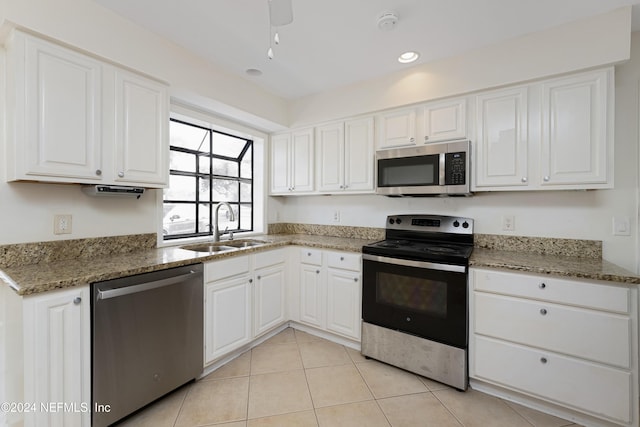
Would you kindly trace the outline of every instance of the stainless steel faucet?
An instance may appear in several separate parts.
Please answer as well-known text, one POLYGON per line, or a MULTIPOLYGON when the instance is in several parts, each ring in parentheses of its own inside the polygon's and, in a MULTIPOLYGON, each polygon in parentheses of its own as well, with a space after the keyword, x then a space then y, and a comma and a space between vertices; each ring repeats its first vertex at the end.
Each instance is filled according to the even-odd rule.
POLYGON ((215 207, 214 222, 214 227, 213 234, 214 242, 220 242, 220 235, 218 222, 219 214, 219 210, 222 205, 226 206, 229 212, 230 216, 230 221, 235 221, 235 216, 231 206, 226 202, 221 202, 215 207))

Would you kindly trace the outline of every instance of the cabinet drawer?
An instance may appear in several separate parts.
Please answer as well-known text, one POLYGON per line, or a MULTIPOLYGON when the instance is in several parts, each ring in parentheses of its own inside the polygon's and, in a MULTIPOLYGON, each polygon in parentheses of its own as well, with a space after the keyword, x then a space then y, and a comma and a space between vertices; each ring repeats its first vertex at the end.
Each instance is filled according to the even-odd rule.
POLYGON ((249 272, 249 257, 245 255, 222 260, 209 262, 204 264, 204 278, 205 282, 210 282, 233 276, 234 276, 249 272))
POLYGON ((497 293, 565 304, 621 313, 628 313, 630 309, 630 292, 628 288, 595 283, 591 282, 559 279, 546 276, 542 276, 476 269, 472 269, 473 286, 475 290, 497 293))
POLYGON ((471 377, 483 379, 542 398, 544 400, 552 401, 613 421, 627 423, 631 422, 631 396, 633 388, 631 373, 585 361, 478 336, 473 336, 475 351, 471 359, 471 377))
POLYGON ((306 248, 302 248, 300 251, 300 257, 301 263, 307 264, 318 265, 322 265, 322 250, 306 248))
POLYGON ((588 359, 629 369, 631 361, 631 319, 626 316, 542 302, 475 292, 475 333, 588 359))
POLYGON ((361 271, 361 255, 353 253, 333 252, 327 252, 328 264, 329 267, 342 269, 354 271, 361 271))
POLYGON ((270 250, 263 252, 259 252, 254 255, 254 267, 256 269, 270 266, 283 263, 286 261, 286 249, 281 249, 270 250))

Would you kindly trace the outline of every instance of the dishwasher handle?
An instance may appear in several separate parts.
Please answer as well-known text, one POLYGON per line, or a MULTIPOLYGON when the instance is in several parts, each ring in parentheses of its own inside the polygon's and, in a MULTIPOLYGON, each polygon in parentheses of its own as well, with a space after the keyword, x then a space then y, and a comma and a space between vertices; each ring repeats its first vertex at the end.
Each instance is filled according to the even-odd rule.
POLYGON ((198 272, 192 271, 189 273, 145 283, 113 289, 103 290, 98 289, 97 300, 103 300, 146 291, 163 287, 175 284, 185 280, 198 272))

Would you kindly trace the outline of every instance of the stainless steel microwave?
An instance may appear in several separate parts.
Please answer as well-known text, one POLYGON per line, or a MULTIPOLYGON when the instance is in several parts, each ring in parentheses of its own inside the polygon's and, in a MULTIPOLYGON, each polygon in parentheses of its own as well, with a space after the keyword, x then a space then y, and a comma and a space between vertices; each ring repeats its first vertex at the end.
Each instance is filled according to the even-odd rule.
POLYGON ((376 193, 389 196, 438 196, 457 195, 470 196, 470 140, 453 142, 428 144, 420 146, 387 150, 380 150, 376 152, 377 175, 377 186, 376 193))

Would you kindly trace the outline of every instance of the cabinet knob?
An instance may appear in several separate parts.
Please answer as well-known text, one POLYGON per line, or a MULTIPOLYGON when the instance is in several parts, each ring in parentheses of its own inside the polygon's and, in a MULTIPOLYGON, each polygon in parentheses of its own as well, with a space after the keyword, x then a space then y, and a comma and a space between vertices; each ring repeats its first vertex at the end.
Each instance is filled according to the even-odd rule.
POLYGON ((409 139, 409 142, 414 143, 415 141, 415 137, 414 139, 413 137, 409 139))
POLYGON ((342 255, 340 258, 340 261, 344 261, 344 257, 342 255))
POLYGON ((540 309, 540 314, 544 316, 545 315, 547 314, 547 310, 545 308, 541 308, 543 309, 540 309))
POLYGON ((345 187, 342 185, 339 186, 340 189, 344 189, 345 187))
POLYGON ((261 276, 259 274, 257 277, 257 280, 261 280, 261 276))
POLYGON ((312 254, 313 253, 309 252, 308 251, 307 256, 311 256, 312 254))
POLYGON ((320 274, 320 270, 316 270, 316 274, 320 274))
POLYGON ((253 279, 249 279, 249 283, 253 283, 253 279))
POLYGON ((547 358, 543 357, 542 358, 541 356, 540 361, 542 364, 546 364, 548 362, 547 358))
POLYGON ((358 277, 354 278, 354 282, 358 282, 358 278, 356 278, 358 277))
POLYGON ((540 289, 544 289, 546 288, 546 284, 544 283, 540 283, 539 286, 540 289))
POLYGON ((548 176, 544 176, 543 180, 546 182, 550 181, 550 177, 548 176))
POLYGON ((81 303, 82 299, 81 297, 75 297, 73 301, 73 302, 75 305, 79 305, 81 303))
POLYGON ((527 177, 522 177, 521 180, 524 184, 525 183, 527 182, 527 177))
POLYGON ((95 173, 97 176, 101 176, 102 172, 100 169, 97 169, 95 173))
POLYGON ((122 172, 118 172, 118 177, 122 178, 123 176, 124 178, 124 172, 120 171, 122 172))
POLYGON ((424 135, 424 140, 427 141, 429 140, 429 136, 427 134, 425 137, 424 135))

